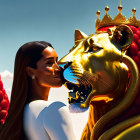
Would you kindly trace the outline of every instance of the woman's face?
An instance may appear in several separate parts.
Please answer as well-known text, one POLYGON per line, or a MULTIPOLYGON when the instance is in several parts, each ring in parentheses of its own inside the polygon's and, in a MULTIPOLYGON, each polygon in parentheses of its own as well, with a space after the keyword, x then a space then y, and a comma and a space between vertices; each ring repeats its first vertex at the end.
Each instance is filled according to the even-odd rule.
POLYGON ((35 71, 35 76, 38 83, 43 86, 52 87, 58 87, 62 86, 62 81, 60 73, 60 68, 57 63, 58 58, 57 54, 53 48, 49 47, 48 47, 44 49, 42 53, 43 57, 37 62, 37 69, 35 71))

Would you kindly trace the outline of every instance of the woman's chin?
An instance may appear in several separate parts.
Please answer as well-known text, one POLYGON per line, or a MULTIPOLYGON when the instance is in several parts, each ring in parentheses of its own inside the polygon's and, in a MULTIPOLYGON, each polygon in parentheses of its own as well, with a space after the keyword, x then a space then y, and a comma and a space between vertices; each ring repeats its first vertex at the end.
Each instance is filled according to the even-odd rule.
POLYGON ((80 103, 73 103, 75 104, 70 104, 69 107, 70 112, 73 113, 81 113, 86 111, 90 108, 82 108, 80 107, 80 103))
POLYGON ((58 83, 58 84, 53 85, 50 87, 54 88, 58 88, 62 87, 62 83, 58 83))

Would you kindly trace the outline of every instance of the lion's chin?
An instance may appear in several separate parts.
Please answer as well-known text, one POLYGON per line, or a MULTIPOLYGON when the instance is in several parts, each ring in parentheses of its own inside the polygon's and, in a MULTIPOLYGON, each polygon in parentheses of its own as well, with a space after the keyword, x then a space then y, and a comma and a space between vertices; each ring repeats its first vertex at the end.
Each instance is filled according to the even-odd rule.
POLYGON ((69 107, 70 112, 73 113, 81 113, 86 111, 90 108, 82 108, 80 107, 80 103, 73 103, 75 104, 70 104, 69 107))

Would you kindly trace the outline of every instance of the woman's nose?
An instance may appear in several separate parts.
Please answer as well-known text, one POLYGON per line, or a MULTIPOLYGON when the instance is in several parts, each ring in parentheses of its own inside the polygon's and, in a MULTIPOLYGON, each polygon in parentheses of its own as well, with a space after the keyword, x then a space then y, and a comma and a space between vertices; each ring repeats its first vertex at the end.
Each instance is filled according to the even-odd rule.
POLYGON ((56 63, 58 62, 55 62, 52 67, 54 70, 55 71, 56 70, 60 70, 60 68, 58 64, 56 63))

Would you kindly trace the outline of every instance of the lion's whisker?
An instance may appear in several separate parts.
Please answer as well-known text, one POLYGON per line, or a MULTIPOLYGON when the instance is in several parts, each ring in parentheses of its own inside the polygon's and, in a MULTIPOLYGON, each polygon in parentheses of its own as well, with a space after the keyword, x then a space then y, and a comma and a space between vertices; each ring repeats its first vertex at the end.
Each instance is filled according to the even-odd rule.
POLYGON ((79 81, 80 83, 86 86, 90 87, 91 83, 83 77, 81 77, 79 81))
POLYGON ((74 75, 75 76, 79 78, 78 80, 80 84, 86 85, 90 86, 88 85, 93 85, 93 81, 97 81, 97 80, 101 81, 104 85, 112 87, 111 86, 111 84, 110 84, 106 82, 104 82, 106 81, 100 78, 102 77, 97 76, 99 75, 95 73, 91 73, 87 71, 82 72, 84 71, 81 70, 81 67, 77 67, 79 66, 75 67, 71 67, 72 71, 73 71, 74 75))

